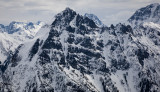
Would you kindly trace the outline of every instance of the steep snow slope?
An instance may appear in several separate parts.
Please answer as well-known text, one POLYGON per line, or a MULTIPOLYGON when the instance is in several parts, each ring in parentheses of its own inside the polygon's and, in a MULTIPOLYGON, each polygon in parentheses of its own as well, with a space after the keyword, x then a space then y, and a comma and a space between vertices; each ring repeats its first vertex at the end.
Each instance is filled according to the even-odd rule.
POLYGON ((25 41, 32 39, 33 39, 36 34, 42 26, 43 25, 45 24, 42 22, 38 22, 34 24, 35 23, 28 22, 30 23, 16 22, 12 22, 8 25, 10 26, 5 26, 1 24, 0 27, 0 60, 2 64, 6 58, 10 53, 11 55, 11 52, 14 52, 17 47, 25 41))
POLYGON ((16 40, 11 37, 6 33, 0 33, 0 52, 1 50, 0 55, 0 61, 2 61, 1 64, 2 62, 3 64, 3 60, 4 62, 10 52, 8 51, 13 51, 17 48, 20 43, 20 42, 16 40))
POLYGON ((144 22, 151 22, 160 24, 160 4, 158 3, 153 3, 155 4, 151 4, 136 11, 128 20, 131 24, 138 25, 144 22))
POLYGON ((0 79, 1 82, 0 89, 2 91, 25 92, 41 92, 39 91, 48 92, 119 92, 160 92, 160 56, 159 41, 157 32, 159 32, 159 25, 150 26, 147 24, 141 25, 134 29, 133 30, 131 26, 122 24, 112 25, 109 27, 103 27, 99 28, 95 23, 95 22, 87 17, 81 16, 71 9, 67 8, 65 10, 55 16, 55 20, 53 22, 50 27, 46 27, 42 28, 35 38, 19 46, 13 55, 6 60, 5 65, 1 66, 2 71, 0 79), (155 38, 158 44, 154 44, 155 38))

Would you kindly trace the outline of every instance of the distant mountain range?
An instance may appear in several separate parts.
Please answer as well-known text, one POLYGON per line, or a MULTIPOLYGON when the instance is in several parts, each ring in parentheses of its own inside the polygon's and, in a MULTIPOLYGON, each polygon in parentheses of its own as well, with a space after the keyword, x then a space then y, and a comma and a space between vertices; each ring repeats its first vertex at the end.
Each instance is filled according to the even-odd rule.
POLYGON ((5 25, 0 24, 0 61, 3 63, 6 59, 8 55, 15 51, 15 50, 18 46, 26 41, 27 41, 34 38, 34 37, 39 30, 44 24, 45 23, 38 21, 40 22, 35 23, 29 22, 30 23, 17 22, 13 21, 15 22, 11 22, 8 26, 3 26, 5 25))
POLYGON ((138 10, 128 19, 129 25, 127 25, 120 23, 116 25, 112 25, 109 27, 105 26, 95 15, 87 13, 83 16, 77 13, 73 9, 67 8, 61 12, 56 15, 54 20, 51 25, 46 25, 43 23, 39 22, 35 24, 33 23, 21 23, 13 22, 8 26, 0 25, 0 34, 2 38, 0 41, 1 55, 5 56, 5 60, 2 58, 3 61, 0 66, 0 91, 3 92, 160 92, 160 21, 160 5, 156 3, 157 4, 152 4, 138 10), (11 47, 15 47, 12 51, 11 47), (10 54, 2 54, 5 52, 10 54), (17 40, 19 42, 16 44, 17 40), (9 50, 4 50, 7 48, 9 50))

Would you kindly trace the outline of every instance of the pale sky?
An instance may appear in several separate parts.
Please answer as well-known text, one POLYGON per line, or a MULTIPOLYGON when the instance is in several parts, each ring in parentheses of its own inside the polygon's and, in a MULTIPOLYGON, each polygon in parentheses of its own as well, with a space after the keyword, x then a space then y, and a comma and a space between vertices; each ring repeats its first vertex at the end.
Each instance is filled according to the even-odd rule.
POLYGON ((9 23, 13 21, 24 22, 30 22, 28 21, 34 22, 39 21, 43 21, 47 23, 51 22, 56 14, 62 11, 67 7, 69 7, 74 10, 78 13, 82 15, 86 14, 84 13, 89 13, 97 15, 102 22, 107 25, 114 24, 116 24, 120 22, 124 22, 138 9, 147 5, 154 3, 160 3, 160 0, 0 0, 0 24, 8 25, 9 23))

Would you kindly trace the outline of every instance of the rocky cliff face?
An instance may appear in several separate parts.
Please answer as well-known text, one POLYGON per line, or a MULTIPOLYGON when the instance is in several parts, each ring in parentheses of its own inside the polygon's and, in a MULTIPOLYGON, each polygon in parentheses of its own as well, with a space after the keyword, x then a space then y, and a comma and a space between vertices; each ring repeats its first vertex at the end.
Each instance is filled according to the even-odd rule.
POLYGON ((130 25, 118 24, 116 26, 112 25, 109 27, 98 27, 95 22, 87 17, 82 16, 78 14, 70 8, 66 8, 65 10, 55 16, 55 20, 53 22, 50 27, 45 27, 40 30, 35 38, 31 41, 29 41, 18 47, 14 54, 7 59, 4 65, 1 66, 1 71, 2 69, 0 81, 1 81, 0 89, 1 91, 26 92, 159 92, 160 90, 160 51, 159 42, 160 44, 159 35, 159 27, 155 26, 150 26, 146 24, 140 25, 133 29, 130 25))

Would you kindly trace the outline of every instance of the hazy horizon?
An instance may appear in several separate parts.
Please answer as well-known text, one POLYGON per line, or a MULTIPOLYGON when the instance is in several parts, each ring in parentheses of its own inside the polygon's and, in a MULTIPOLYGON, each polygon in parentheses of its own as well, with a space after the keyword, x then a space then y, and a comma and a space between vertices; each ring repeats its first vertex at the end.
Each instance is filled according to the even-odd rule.
POLYGON ((54 16, 58 13, 62 11, 67 7, 69 7, 74 10, 78 13, 82 15, 86 14, 84 13, 88 13, 95 14, 104 24, 108 25, 112 24, 116 24, 120 22, 124 22, 138 9, 146 6, 153 3, 157 3, 160 2, 160 0, 86 0, 88 1, 84 0, 39 0, 38 2, 35 0, 1 0, 0 3, 0 13, 1 11, 0 18, 0 24, 8 25, 9 23, 13 21, 24 22, 30 22, 42 21, 47 23, 53 21, 54 16))

